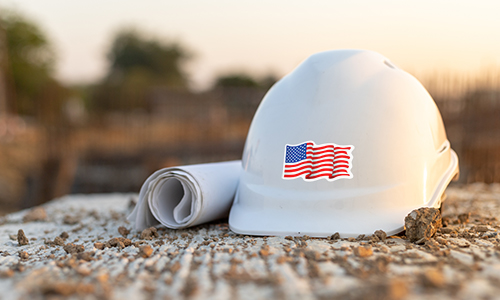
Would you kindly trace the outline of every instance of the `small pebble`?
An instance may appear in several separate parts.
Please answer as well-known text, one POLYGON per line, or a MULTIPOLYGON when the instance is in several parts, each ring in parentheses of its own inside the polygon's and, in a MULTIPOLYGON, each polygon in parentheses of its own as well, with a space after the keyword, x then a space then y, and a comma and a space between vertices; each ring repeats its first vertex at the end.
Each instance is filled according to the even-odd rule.
POLYGON ((130 229, 129 231, 126 227, 122 226, 121 226, 118 228, 118 232, 125 238, 127 237, 130 232, 130 229))
POLYGON ((153 252, 153 249, 148 245, 144 245, 146 246, 142 246, 139 248, 139 252, 138 255, 144 258, 147 258, 151 256, 153 252))
POLYGON ((42 221, 46 221, 47 219, 47 214, 44 208, 42 207, 36 207, 26 213, 23 218, 23 222, 29 222, 42 221))
POLYGON ((373 255, 373 251, 371 247, 360 246, 354 248, 354 252, 356 256, 364 258, 364 257, 368 257, 372 255, 373 255))
POLYGON ((105 248, 105 244, 100 242, 96 242, 95 244, 94 242, 94 247, 100 250, 103 250, 105 248))
POLYGON ((29 258, 29 254, 25 251, 21 251, 20 253, 19 251, 19 256, 20 258, 25 260, 29 258))
POLYGON ((440 288, 444 286, 445 284, 445 279, 442 272, 435 269, 432 269, 425 271, 422 276, 422 279, 424 286, 436 288, 440 288))
POLYGON ((21 229, 20 228, 17 235, 17 239, 18 243, 20 246, 27 245, 29 244, 29 240, 28 239, 25 235, 24 231, 21 229))
POLYGON ((157 234, 157 229, 154 227, 149 227, 151 228, 144 229, 141 233, 140 238, 146 240, 151 240, 154 238, 158 238, 159 236, 158 232, 157 234))

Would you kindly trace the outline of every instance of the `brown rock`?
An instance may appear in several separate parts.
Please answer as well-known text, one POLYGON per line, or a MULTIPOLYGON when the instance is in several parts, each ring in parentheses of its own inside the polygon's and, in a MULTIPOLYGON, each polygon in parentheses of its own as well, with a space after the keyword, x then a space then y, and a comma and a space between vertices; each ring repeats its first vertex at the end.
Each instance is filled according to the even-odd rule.
POLYGON ((128 239, 121 237, 117 237, 109 240, 106 244, 107 247, 117 247, 121 249, 122 249, 131 245, 132 243, 130 239, 128 239))
POLYGON ((436 288, 440 288, 444 286, 445 284, 445 279, 442 272, 438 270, 434 269, 432 269, 425 271, 422 275, 422 282, 424 286, 429 287, 436 288))
POLYGON ((118 228, 118 232, 125 238, 127 237, 130 232, 130 230, 129 230, 123 226, 121 226, 118 228))
POLYGON ((373 236, 376 236, 380 241, 384 242, 386 240, 387 236, 386 232, 382 230, 378 230, 374 232, 373 236))
POLYGON ((265 249, 261 249, 259 252, 259 253, 262 257, 266 257, 270 254, 269 251, 270 250, 265 249))
POLYGON ((287 256, 282 255, 284 256, 279 256, 276 260, 276 261, 278 264, 282 264, 286 262, 291 261, 291 258, 287 256))
POLYGON ((67 215, 66 214, 63 220, 63 223, 66 224, 70 225, 74 225, 80 222, 80 218, 75 216, 67 215))
POLYGON ((19 256, 20 258, 25 260, 29 258, 29 254, 25 251, 21 251, 20 253, 19 251, 19 256))
POLYGON ((61 237, 57 237, 55 238, 53 243, 56 245, 60 246, 64 246, 64 241, 61 237))
POLYGON ((94 293, 95 289, 93 285, 89 284, 79 283, 67 282, 61 281, 59 282, 50 282, 42 286, 42 293, 46 295, 54 295, 69 296, 75 294, 89 294, 94 293))
POLYGON ((14 271, 11 269, 8 269, 0 271, 0 278, 8 278, 14 276, 14 271))
POLYGON ((44 208, 42 207, 35 207, 24 215, 23 220, 23 222, 46 221, 47 219, 47 214, 44 208))
POLYGON ((464 224, 468 223, 470 218, 470 213, 463 213, 458 215, 458 219, 459 223, 464 224))
POLYGON ((82 252, 85 250, 83 245, 79 245, 71 243, 69 243, 65 245, 63 249, 69 254, 74 254, 82 252))
POLYGON ((441 228, 439 229, 441 233, 446 234, 456 233, 456 231, 452 228, 441 228))
POLYGON ((488 227, 483 225, 479 225, 475 227, 475 231, 478 232, 485 232, 489 231, 488 227))
POLYGON ((430 239, 425 241, 425 248, 426 248, 430 250, 435 252, 440 250, 440 243, 437 242, 437 241, 430 239))
POLYGON ((409 292, 409 289, 405 282, 404 282, 400 280, 392 280, 388 283, 386 287, 387 291, 387 299, 390 299, 397 300, 406 298, 409 292))
POLYGON ((336 240, 340 239, 340 234, 337 232, 333 234, 330 238, 332 240, 336 240))
POLYGON ((69 236, 70 235, 66 232, 63 232, 58 236, 63 239, 67 239, 69 236))
POLYGON ((20 228, 18 232, 17 238, 18 244, 21 246, 30 244, 28 239, 25 235, 24 231, 21 229, 20 228))
POLYGON ((151 240, 154 238, 158 238, 159 236, 155 227, 149 227, 151 228, 144 229, 141 233, 141 239, 147 240, 151 240))
POLYGON ((373 251, 371 247, 360 246, 355 248, 354 249, 354 253, 359 257, 368 257, 372 255, 373 255, 373 251))
POLYGON ((406 237, 412 242, 419 244, 423 243, 434 235, 441 226, 442 228, 441 215, 439 209, 426 207, 424 207, 412 211, 412 212, 405 217, 405 221, 406 237))
POLYGON ((94 242, 94 247, 100 250, 103 250, 105 248, 105 244, 100 242, 96 242, 95 244, 94 242))
POLYGON ((95 277, 96 280, 102 284, 103 283, 104 283, 108 282, 109 278, 109 275, 106 273, 101 273, 96 276, 95 277))
POLYGON ((181 267, 181 265, 178 261, 176 262, 170 267, 170 271, 175 274, 181 267))
POLYGON ((151 256, 153 252, 153 249, 148 245, 144 245, 146 246, 142 246, 139 248, 139 252, 138 255, 142 257, 146 258, 151 256))
POLYGON ((76 272, 81 275, 84 276, 89 276, 92 272, 92 270, 88 267, 87 266, 82 264, 76 268, 76 272))
POLYGON ((94 260, 93 257, 93 253, 89 252, 82 252, 77 254, 77 259, 88 261, 90 261, 94 260))
POLYGON ((304 255, 307 259, 312 260, 320 260, 321 258, 321 254, 319 252, 312 250, 307 250, 309 251, 304 251, 304 255))

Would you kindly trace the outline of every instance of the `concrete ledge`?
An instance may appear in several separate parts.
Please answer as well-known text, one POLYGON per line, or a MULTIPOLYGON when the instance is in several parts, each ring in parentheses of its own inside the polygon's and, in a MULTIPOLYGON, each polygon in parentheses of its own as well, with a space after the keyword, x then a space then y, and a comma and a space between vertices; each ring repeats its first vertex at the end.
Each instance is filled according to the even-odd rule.
POLYGON ((74 195, 52 201, 36 211, 23 211, 8 215, 1 220, 0 233, 0 290, 4 299, 41 299, 51 296, 71 296, 75 298, 132 299, 391 299, 459 299, 496 298, 500 293, 500 237, 498 233, 500 223, 496 218, 500 212, 500 185, 473 184, 459 188, 449 188, 447 192, 449 196, 443 209, 443 215, 448 226, 440 231, 434 239, 423 245, 410 243, 401 237, 390 237, 383 241, 368 237, 356 239, 325 239, 278 237, 254 237, 235 235, 223 221, 184 230, 165 230, 126 233, 131 227, 124 218, 130 210, 130 203, 137 195, 110 194, 106 195, 74 195), (29 241, 28 245, 19 245, 17 234, 21 228, 29 241))

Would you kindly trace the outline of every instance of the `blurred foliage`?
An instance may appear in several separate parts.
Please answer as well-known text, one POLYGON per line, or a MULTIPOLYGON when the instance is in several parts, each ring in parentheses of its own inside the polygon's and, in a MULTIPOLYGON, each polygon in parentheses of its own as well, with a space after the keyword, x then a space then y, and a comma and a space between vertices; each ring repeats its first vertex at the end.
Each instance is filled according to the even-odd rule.
POLYGON ((240 72, 235 73, 227 74, 218 77, 215 82, 215 87, 217 88, 240 87, 261 88, 261 89, 268 90, 273 84, 277 82, 278 78, 271 74, 266 76, 261 79, 257 79, 247 74, 240 72))
POLYGON ((250 76, 245 74, 239 73, 237 74, 232 74, 220 76, 216 81, 215 86, 218 87, 258 87, 259 85, 256 80, 255 80, 250 76))
POLYGON ((6 62, 4 71, 6 75, 8 100, 8 108, 10 112, 24 115, 37 116, 42 113, 52 109, 58 109, 53 107, 59 101, 48 101, 46 98, 62 94, 62 88, 51 76, 55 60, 55 54, 45 34, 36 23, 17 13, 3 9, 0 18, 0 22, 5 34, 5 40, 6 62), (43 107, 43 111, 39 112, 41 107, 43 107))
POLYGON ((163 42, 156 38, 149 38, 146 34, 133 29, 122 29, 114 37, 107 55, 109 67, 106 77, 96 85, 90 101, 90 108, 103 112, 113 110, 128 111, 147 108, 148 95, 152 88, 160 86, 178 89, 187 89, 188 79, 182 65, 192 57, 188 50, 176 42, 163 42))

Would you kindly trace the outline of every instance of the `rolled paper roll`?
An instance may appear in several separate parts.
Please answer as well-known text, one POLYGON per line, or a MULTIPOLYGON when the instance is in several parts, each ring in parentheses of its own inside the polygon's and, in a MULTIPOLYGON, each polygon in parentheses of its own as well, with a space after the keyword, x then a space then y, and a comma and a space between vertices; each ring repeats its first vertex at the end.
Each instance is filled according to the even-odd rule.
POLYGON ((177 229, 189 227, 219 219, 228 216, 238 184, 241 171, 241 161, 224 162, 201 164, 167 168, 155 172, 146 180, 141 188, 137 205, 127 220, 135 222, 136 231, 161 224, 168 228, 177 229))

